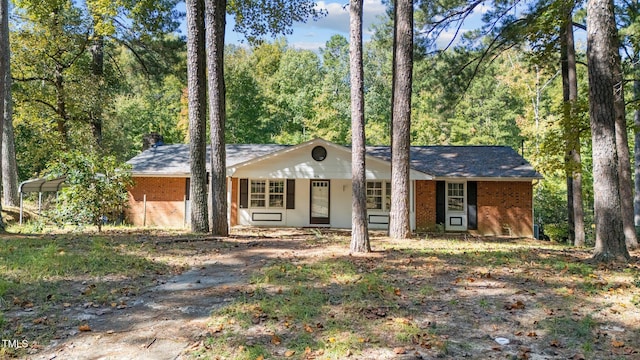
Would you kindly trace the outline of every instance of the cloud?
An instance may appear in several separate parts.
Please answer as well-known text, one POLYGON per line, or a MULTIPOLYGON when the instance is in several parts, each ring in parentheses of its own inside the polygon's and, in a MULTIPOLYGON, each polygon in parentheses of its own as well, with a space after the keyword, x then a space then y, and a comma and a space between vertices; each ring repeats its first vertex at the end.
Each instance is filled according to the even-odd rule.
MULTIPOLYGON (((306 30, 319 29, 331 31, 338 34, 348 35, 349 31, 349 13, 348 2, 333 2, 319 1, 315 7, 327 11, 327 15, 317 21, 310 21, 304 24, 300 24, 299 29, 306 30)), ((363 7, 363 28, 365 32, 369 29, 372 24, 381 21, 377 18, 385 13, 385 7, 380 0, 365 0, 363 7)), ((313 36, 310 31, 302 36, 313 36)))
POLYGON ((324 48, 326 46, 326 42, 312 42, 297 41, 289 44, 290 47, 295 49, 304 50, 310 50, 316 52, 320 50, 320 48, 324 48))

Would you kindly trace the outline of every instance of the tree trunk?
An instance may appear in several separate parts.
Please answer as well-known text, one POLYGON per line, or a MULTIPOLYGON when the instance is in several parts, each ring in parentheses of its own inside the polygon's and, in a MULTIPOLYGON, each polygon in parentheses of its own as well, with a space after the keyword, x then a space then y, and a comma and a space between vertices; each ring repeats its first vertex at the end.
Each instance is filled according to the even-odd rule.
MULTIPOLYGON (((98 94, 103 95, 102 88, 104 73, 104 36, 97 36, 90 48, 90 50, 92 57, 92 74, 96 81, 95 87, 98 87, 98 94)), ((89 120, 94 140, 99 147, 102 143, 102 128, 103 104, 102 99, 94 99, 95 102, 91 108, 89 114, 89 120)))
POLYGON ((209 114, 211 149, 211 189, 210 193, 211 199, 211 231, 214 235, 227 236, 229 230, 227 212, 226 158, 225 141, 225 87, 223 65, 224 67, 224 42, 226 19, 226 0, 205 0, 207 40, 207 56, 209 99, 209 114))
POLYGON ((186 0, 187 28, 187 53, 188 85, 188 102, 190 150, 190 194, 191 210, 190 225, 193 232, 209 232, 207 193, 206 154, 206 69, 205 49, 204 6, 203 0, 186 0))
POLYGON ((589 110, 592 133, 594 200, 594 205, 596 232, 596 244, 593 258, 598 261, 628 261, 630 257, 626 247, 623 229, 618 173, 618 157, 616 149, 616 139, 615 118, 616 114, 614 94, 615 73, 620 71, 619 61, 617 30, 614 17, 612 0, 589 0, 587 4, 587 51, 589 83, 589 110))
MULTIPOLYGON (((8 0, 0 0, 0 30, 3 34, 0 34, 0 79, 5 82, 11 74, 6 71, 10 68, 8 22, 8 15, 9 9, 8 0)), ((0 114, 4 116, 5 112, 6 112, 4 99, 8 98, 6 93, 7 89, 7 86, 0 86, 0 114)), ((5 226, 1 212, 2 208, 0 203, 0 232, 5 232, 5 226)), ((2 133, 4 119, 0 119, 0 133, 2 133)), ((2 151, 2 146, 0 146, 0 151, 2 151)), ((0 162, 2 158, 0 155, 0 162)), ((2 141, 1 137, 0 141, 2 141)))
POLYGON ((561 44, 564 106, 564 129, 566 142, 565 159, 565 168, 567 180, 567 199, 569 215, 569 239, 576 246, 580 247, 585 245, 584 219, 580 147, 580 132, 576 117, 576 104, 578 96, 575 47, 573 30, 572 13, 574 5, 572 1, 567 8, 561 44))
POLYGON ((392 118, 392 151, 391 178, 392 185, 389 236, 396 239, 405 239, 411 236, 409 212, 409 192, 410 184, 409 177, 411 104, 413 57, 413 1, 401 0, 396 2, 395 34, 394 45, 395 61, 393 67, 394 80, 393 89, 392 118))
POLYGON ((634 249, 638 247, 638 241, 634 224, 633 195, 631 171, 631 163, 628 139, 626 113, 624 95, 624 82, 619 55, 615 59, 614 69, 616 69, 613 74, 614 78, 615 133, 616 137, 616 147, 618 158, 618 165, 619 187, 621 206, 621 213, 626 245, 627 249, 634 249))
POLYGON ((371 251, 368 233, 366 199, 366 178, 365 145, 366 141, 365 132, 364 101, 364 85, 362 37, 363 0, 351 0, 350 5, 350 62, 352 137, 352 234, 350 248, 351 252, 360 253, 371 251))
POLYGON ((67 121, 68 123, 68 115, 66 111, 66 107, 64 91, 64 80, 63 73, 64 69, 62 65, 56 63, 55 67, 54 78, 54 85, 56 89, 56 111, 58 116, 56 117, 57 130, 59 133, 61 141, 64 146, 68 146, 70 142, 69 139, 67 121))
MULTIPOLYGON (((636 109, 634 112, 635 146, 634 150, 635 164, 635 184, 634 207, 634 223, 636 227, 640 227, 640 109, 636 109)), ((640 101, 640 80, 636 80, 639 75, 640 77, 640 57, 637 53, 634 62, 635 75, 633 83, 633 88, 634 102, 636 103, 640 101)))
POLYGON ((1 77, 4 88, 0 102, 4 102, 1 114, 3 115, 1 160, 2 174, 3 202, 5 206, 19 206, 17 165, 16 163, 15 142, 12 119, 12 102, 11 85, 12 83, 10 65, 10 49, 8 20, 3 17, 8 16, 7 0, 0 0, 2 3, 2 17, 0 30, 1 44, 0 51, 4 59, 2 64, 3 68, 1 77))

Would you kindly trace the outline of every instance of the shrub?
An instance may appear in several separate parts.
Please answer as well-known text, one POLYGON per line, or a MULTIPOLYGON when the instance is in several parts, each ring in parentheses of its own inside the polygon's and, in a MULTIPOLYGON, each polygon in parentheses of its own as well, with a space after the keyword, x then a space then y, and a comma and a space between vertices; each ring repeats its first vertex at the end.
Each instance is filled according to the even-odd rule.
POLYGON ((544 224, 544 234, 548 236, 552 241, 561 242, 566 242, 569 237, 569 229, 567 223, 556 223, 552 224, 544 224))
POLYGON ((122 213, 127 201, 127 189, 131 184, 131 176, 129 168, 126 164, 120 163, 113 156, 103 155, 96 152, 85 153, 77 151, 62 153, 59 161, 49 167, 50 177, 57 177, 66 176, 66 185, 60 192, 53 215, 54 219, 59 223, 72 223, 76 225, 97 225, 100 232, 104 219, 110 217, 117 217, 122 213))

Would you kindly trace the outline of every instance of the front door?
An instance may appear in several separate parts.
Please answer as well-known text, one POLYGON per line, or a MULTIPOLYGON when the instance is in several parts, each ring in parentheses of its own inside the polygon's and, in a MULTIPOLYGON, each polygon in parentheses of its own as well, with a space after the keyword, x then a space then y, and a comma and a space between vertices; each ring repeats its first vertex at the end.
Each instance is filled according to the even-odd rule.
POLYGON ((330 212, 330 184, 329 180, 311 180, 310 199, 310 224, 329 224, 330 222, 329 218, 330 212))
POLYGON ((446 187, 446 230, 451 231, 467 231, 467 216, 466 209, 467 205, 466 200, 466 182, 447 182, 446 187))

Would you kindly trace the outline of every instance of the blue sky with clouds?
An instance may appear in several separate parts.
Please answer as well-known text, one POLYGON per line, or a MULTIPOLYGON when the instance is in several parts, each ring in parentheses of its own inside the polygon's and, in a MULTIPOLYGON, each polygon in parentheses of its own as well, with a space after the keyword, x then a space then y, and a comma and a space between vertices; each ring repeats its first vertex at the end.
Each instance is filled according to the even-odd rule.
MULTIPOLYGON (((327 15, 316 21, 309 21, 306 23, 295 23, 292 35, 287 36, 288 45, 300 49, 316 50, 324 46, 331 36, 339 33, 348 39, 349 35, 349 17, 348 6, 344 7, 347 2, 343 2, 318 1, 317 8, 327 10, 327 15)), ((368 30, 371 24, 381 21, 377 18, 384 15, 385 9, 380 0, 364 0, 363 26, 365 39, 369 38, 371 34, 368 30)), ((227 16, 227 29, 225 42, 228 44, 241 44, 244 39, 243 35, 233 32, 234 23, 232 16, 227 16)), ((182 33, 186 34, 185 28, 181 27, 182 33)))
MULTIPOLYGON (((317 1, 317 8, 327 10, 327 15, 316 21, 310 21, 306 23, 295 23, 292 35, 287 36, 288 44, 294 48, 314 50, 315 51, 324 46, 331 36, 339 34, 349 39, 349 15, 347 1, 342 2, 326 1, 317 1)), ((364 0, 363 13, 363 20, 364 40, 367 41, 371 35, 370 29, 372 24, 380 22, 380 18, 385 14, 385 7, 380 0, 364 0)), ((227 16, 227 29, 225 42, 228 44, 242 44, 245 37, 232 31, 234 23, 231 16, 227 16)), ((474 26, 478 26, 480 15, 487 9, 483 7, 479 7, 466 23, 462 30, 467 30, 474 26)), ((453 35, 453 29, 452 32, 446 32, 440 35, 439 44, 447 44, 453 35)), ((183 34, 187 34, 184 25, 181 29, 183 34)))

